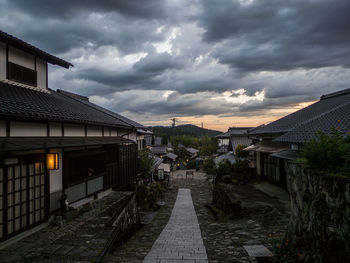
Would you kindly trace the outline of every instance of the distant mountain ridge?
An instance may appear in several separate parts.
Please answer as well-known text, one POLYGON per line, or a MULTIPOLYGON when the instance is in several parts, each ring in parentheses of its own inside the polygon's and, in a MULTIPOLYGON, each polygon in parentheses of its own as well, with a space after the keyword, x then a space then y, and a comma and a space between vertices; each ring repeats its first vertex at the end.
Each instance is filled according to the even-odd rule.
POLYGON ((219 131, 213 130, 203 128, 203 129, 197 126, 190 124, 187 124, 183 125, 175 126, 175 128, 168 126, 169 127, 161 126, 154 126, 150 128, 152 128, 155 135, 156 136, 161 137, 165 137, 169 138, 170 136, 177 135, 184 135, 201 136, 208 135, 206 136, 213 137, 223 132, 219 131))

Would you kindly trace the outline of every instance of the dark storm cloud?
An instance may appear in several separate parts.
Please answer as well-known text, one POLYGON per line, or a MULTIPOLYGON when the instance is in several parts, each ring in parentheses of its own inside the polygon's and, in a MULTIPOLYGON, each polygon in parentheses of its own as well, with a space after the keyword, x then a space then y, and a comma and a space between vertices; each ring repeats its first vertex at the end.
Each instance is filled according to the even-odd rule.
MULTIPOLYGON (((148 112, 154 115, 176 114, 180 116, 200 116, 208 114, 224 116, 246 116, 264 114, 264 109, 273 109, 289 107, 299 102, 318 99, 321 94, 348 87, 350 60, 350 0, 296 0, 292 1, 270 0, 238 1, 230 0, 171 1, 161 0, 88 0, 84 1, 70 0, 55 1, 51 0, 0 0, 0 17, 1 29, 53 54, 72 62, 76 66, 68 71, 50 67, 50 87, 67 89, 84 95, 100 97, 102 105, 115 95, 113 110, 140 113, 148 112), (213 97, 223 92, 244 89, 244 96, 254 96, 260 92, 264 92, 264 100, 252 100, 242 104, 224 101, 212 101, 213 97), (166 98, 156 100, 152 98, 166 90, 175 91, 166 98), (126 62, 125 55, 137 56, 142 53, 146 56, 126 62), (127 97, 118 98, 125 92, 131 92, 127 97), (147 91, 139 95, 140 91, 147 91)), ((239 98, 239 93, 232 93, 231 99, 239 98)))
POLYGON ((204 40, 213 43, 219 43, 217 48, 213 53, 221 63, 227 64, 236 70, 246 72, 266 70, 279 71, 301 68, 318 68, 332 66, 350 67, 350 2, 341 0, 330 1, 326 0, 313 1, 309 0, 284 1, 274 0, 256 1, 243 5, 236 1, 229 0, 223 1, 204 0, 201 13, 197 17, 199 25, 205 29, 203 36, 204 40))
MULTIPOLYGON (((100 69, 92 68, 81 70, 77 73, 70 76, 71 79, 81 79, 94 81, 101 84, 106 85, 106 89, 100 89, 93 91, 96 95, 105 95, 117 91, 123 91, 133 89, 167 89, 164 84, 164 80, 157 78, 167 71, 181 68, 181 62, 172 57, 167 53, 151 53, 134 64, 132 68, 124 71, 118 71, 107 68, 100 69)), ((87 94, 91 96, 95 94, 87 94)))
POLYGON ((90 13, 99 12, 104 13, 113 12, 117 12, 125 16, 129 16, 139 18, 149 19, 166 17, 167 10, 165 7, 165 0, 147 0, 147 4, 144 0, 97 0, 81 0, 83 1, 75 0, 44 0, 46 1, 38 0, 10 0, 9 2, 10 6, 17 8, 20 10, 26 10, 26 12, 36 16, 49 18, 70 19, 76 15, 80 15, 80 13, 90 13))
POLYGON ((142 73, 140 72, 147 73, 160 74, 162 73, 166 70, 172 69, 176 69, 176 68, 180 69, 182 65, 181 65, 180 61, 178 61, 168 53, 161 53, 159 54, 149 54, 144 58, 141 59, 133 65, 133 68, 137 71, 135 72, 142 73))
POLYGON ((77 16, 68 21, 64 20, 52 20, 41 17, 31 17, 24 19, 19 19, 20 28, 16 24, 11 28, 9 28, 10 32, 23 39, 41 48, 54 54, 59 54, 67 52, 74 48, 83 48, 90 46, 97 48, 104 45, 111 45, 117 47, 122 53, 130 53, 137 52, 144 48, 145 43, 156 41, 164 41, 165 34, 155 32, 158 26, 162 25, 158 22, 153 20, 146 23, 142 20, 131 20, 118 14, 88 15, 77 14, 77 16))

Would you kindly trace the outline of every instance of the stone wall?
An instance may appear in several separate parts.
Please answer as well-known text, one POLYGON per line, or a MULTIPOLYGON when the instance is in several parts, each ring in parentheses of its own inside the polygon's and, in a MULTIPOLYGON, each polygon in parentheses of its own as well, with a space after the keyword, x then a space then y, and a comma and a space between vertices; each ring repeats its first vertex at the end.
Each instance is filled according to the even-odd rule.
POLYGON ((117 206, 111 206, 109 210, 104 213, 107 216, 113 215, 109 223, 109 234, 108 241, 100 255, 96 258, 95 262, 101 262, 106 254, 114 248, 129 239, 140 227, 140 222, 137 210, 136 194, 130 192, 128 195, 118 202, 117 206))
POLYGON ((319 262, 323 263, 338 262, 349 262, 350 258, 350 200, 350 178, 328 175, 308 169, 306 169, 297 164, 289 163, 287 166, 288 181, 291 200, 291 216, 286 239, 284 243, 286 250, 300 262, 319 262))

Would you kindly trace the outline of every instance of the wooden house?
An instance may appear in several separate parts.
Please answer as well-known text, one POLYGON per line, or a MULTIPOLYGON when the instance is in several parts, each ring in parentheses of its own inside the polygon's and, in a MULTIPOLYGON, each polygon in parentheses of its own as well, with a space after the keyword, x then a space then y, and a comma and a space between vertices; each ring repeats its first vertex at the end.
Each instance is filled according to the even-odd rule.
POLYGON ((248 136, 248 131, 252 128, 250 127, 230 127, 227 132, 217 135, 216 137, 218 140, 219 147, 218 152, 221 153, 225 153, 229 151, 235 152, 235 150, 238 144, 243 144, 241 145, 249 146, 252 142, 252 141, 248 136))
POLYGON ((136 175, 137 150, 143 147, 141 130, 147 130, 144 126, 90 102, 88 98, 61 90, 55 91, 49 88, 48 73, 48 63, 68 69, 74 65, 66 61, 45 52, 0 30, 0 243, 49 219, 51 215, 60 209, 60 200, 64 192, 67 196, 69 203, 83 202, 88 199, 97 198, 110 189, 121 188, 134 182, 136 175))
POLYGON ((336 129, 343 134, 350 132, 350 89, 340 91, 321 96, 320 100, 308 106, 271 123, 266 125, 263 125, 249 131, 249 135, 256 143, 244 149, 255 153, 255 161, 256 173, 263 178, 276 183, 288 190, 285 166, 285 162, 297 159, 300 151, 305 143, 314 138, 317 131, 321 131, 326 134, 331 134, 332 129, 336 129))

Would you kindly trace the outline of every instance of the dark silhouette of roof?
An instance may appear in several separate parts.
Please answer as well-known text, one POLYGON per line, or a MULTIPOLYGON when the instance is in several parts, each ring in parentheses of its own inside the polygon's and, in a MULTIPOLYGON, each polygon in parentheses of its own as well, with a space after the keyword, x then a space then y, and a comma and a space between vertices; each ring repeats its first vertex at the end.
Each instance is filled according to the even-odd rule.
POLYGON ((214 136, 217 138, 230 138, 230 137, 235 135, 238 136, 242 135, 246 135, 249 130, 253 128, 251 127, 230 127, 227 132, 219 134, 220 135, 214 136))
POLYGON ((87 97, 79 95, 69 92, 58 89, 57 92, 76 100, 86 105, 95 109, 111 116, 118 119, 123 122, 135 128, 140 129, 148 130, 148 128, 144 126, 117 113, 111 111, 95 104, 89 101, 87 97))
POLYGON ((73 64, 50 54, 26 42, 7 33, 0 30, 0 41, 8 44, 14 47, 24 51, 42 59, 52 64, 61 66, 68 69, 70 66, 73 67, 73 64))
POLYGON ((58 92, 52 90, 48 90, 45 92, 22 87, 4 82, 0 82, 0 117, 11 119, 32 120, 53 121, 88 124, 101 125, 116 127, 122 127, 131 129, 133 127, 124 121, 102 111, 90 106, 83 102, 64 95, 58 92))
POLYGON ((275 139, 274 141, 282 142, 286 142, 303 143, 312 139, 315 138, 315 135, 319 130, 328 135, 332 134, 332 129, 336 129, 343 134, 350 134, 350 99, 347 103, 343 104, 331 109, 320 115, 310 120, 302 125, 283 135, 275 139))
MULTIPOLYGON (((350 89, 340 91, 321 96, 319 101, 284 117, 269 124, 257 128, 250 131, 248 135, 277 134, 282 134, 294 131, 299 131, 298 141, 304 141, 309 138, 312 136, 306 133, 314 134, 316 130, 328 131, 332 126, 335 127, 339 119, 343 123, 343 129, 346 129, 347 118, 350 114, 348 108, 348 104, 350 101, 350 89)), ((292 140, 292 135, 289 134, 288 140, 292 140)), ((287 134, 285 137, 280 137, 287 140, 287 134)), ((348 130, 350 126, 347 126, 348 130)))

